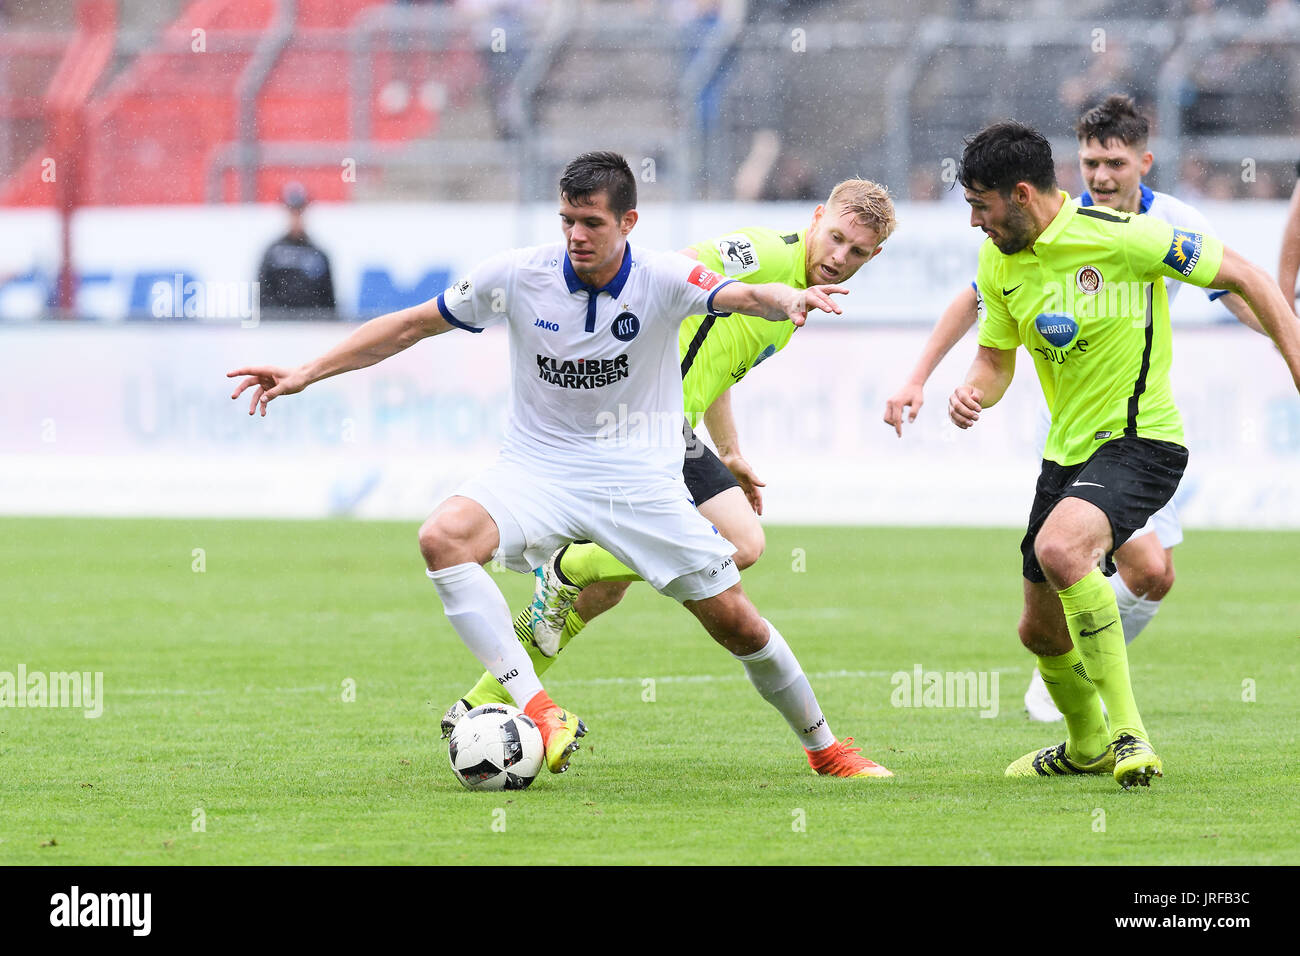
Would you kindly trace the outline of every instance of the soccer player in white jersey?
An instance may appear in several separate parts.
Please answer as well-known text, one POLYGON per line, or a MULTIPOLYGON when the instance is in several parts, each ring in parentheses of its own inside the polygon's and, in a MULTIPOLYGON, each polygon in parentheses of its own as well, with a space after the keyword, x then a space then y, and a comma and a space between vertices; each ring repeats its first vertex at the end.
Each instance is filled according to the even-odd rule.
POLYGON ((621 155, 594 151, 571 161, 560 180, 560 218, 566 242, 509 251, 487 260, 434 300, 371 320, 322 356, 294 369, 259 365, 228 373, 244 377, 232 398, 253 387, 249 412, 330 376, 374 364, 430 336, 457 329, 475 332, 504 321, 508 328, 513 380, 510 412, 499 461, 439 505, 419 530, 420 548, 447 617, 463 642, 541 729, 549 770, 562 773, 587 728, 577 716, 557 706, 542 687, 528 654, 515 638, 505 598, 482 565, 495 556, 513 570, 528 574, 563 543, 581 538, 595 541, 694 614, 712 637, 740 661, 758 692, 784 716, 818 774, 849 777, 886 777, 890 773, 832 734, 803 671, 782 635, 760 615, 742 590, 731 544, 691 505, 681 474, 685 449, 678 331, 689 315, 742 313, 802 325, 809 309, 840 312, 830 296, 847 290, 830 284, 799 290, 780 283, 748 284, 725 279, 686 256, 633 249, 626 237, 637 222, 635 177, 621 155), (610 415, 629 427, 609 430, 610 415))
MULTIPOLYGON (((1095 205, 1157 217, 1177 227, 1203 234, 1214 233, 1203 214, 1169 194, 1152 191, 1141 181, 1155 159, 1147 147, 1150 124, 1127 95, 1115 94, 1083 114, 1075 125, 1081 174, 1087 189, 1078 200, 1082 206, 1095 205)), ((1113 555, 1118 572, 1108 579, 1116 594, 1126 641, 1131 643, 1152 619, 1174 582, 1173 550, 1183 539, 1176 500, 1172 500, 1113 555)), ((911 408, 907 420, 914 421, 923 403, 923 386, 942 359, 976 322, 981 305, 973 283, 947 306, 926 344, 909 381, 888 399, 883 419, 901 435, 905 409, 911 408)), ((1031 719, 1051 722, 1062 719, 1036 668, 1024 700, 1031 719)), ((1263 334, 1257 319, 1240 296, 1221 290, 1204 290, 1212 301, 1218 300, 1244 324, 1263 334)), ((1051 419, 1040 395, 1039 446, 1045 442, 1051 419)), ((1184 283, 1166 280, 1170 305, 1184 283)))

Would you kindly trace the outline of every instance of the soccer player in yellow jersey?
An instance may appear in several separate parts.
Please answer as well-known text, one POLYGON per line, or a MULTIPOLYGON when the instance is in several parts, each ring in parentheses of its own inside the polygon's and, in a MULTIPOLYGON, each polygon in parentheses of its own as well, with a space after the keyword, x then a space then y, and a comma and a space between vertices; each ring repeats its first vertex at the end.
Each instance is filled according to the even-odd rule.
MULTIPOLYGON (((791 333, 748 315, 719 319, 697 315, 683 322, 679 336, 685 410, 690 427, 703 421, 718 448, 720 458, 690 433, 683 477, 697 507, 734 546, 737 566, 742 570, 755 562, 763 550, 761 481, 741 453, 730 401, 730 388, 791 341, 791 333)), ((808 228, 791 232, 749 227, 693 245, 681 251, 726 277, 745 282, 782 281, 797 287, 848 280, 879 252, 895 226, 893 205, 885 188, 868 180, 854 179, 838 183, 824 204, 816 206, 808 228)), ((539 572, 537 596, 515 619, 515 631, 540 673, 548 669, 554 657, 591 619, 618 604, 630 583, 641 579, 606 551, 591 543, 576 543, 558 551, 539 572)), ((501 689, 487 673, 475 687, 448 709, 441 726, 446 734, 469 708, 500 699, 501 689)))
POLYGON ((1040 132, 1008 121, 987 127, 967 143, 958 172, 974 225, 989 237, 980 250, 977 284, 987 310, 974 363, 949 400, 949 416, 959 428, 969 428, 1002 397, 1012 378, 1019 344, 1031 355, 1052 419, 1023 547, 1024 607, 1019 626, 1020 640, 1038 659, 1038 667, 1067 726, 1067 741, 1025 755, 1006 768, 1010 777, 1111 772, 1120 786, 1146 785, 1163 771, 1134 701, 1116 598, 1103 574, 1114 574, 1113 552, 1173 496, 1187 461, 1180 415, 1173 402, 1169 380, 1171 353, 1166 277, 1240 294, 1278 348, 1300 390, 1300 326, 1270 276, 1212 237, 1174 227, 1162 220, 1078 205, 1057 188, 1051 148, 1040 132))
MULTIPOLYGON (((1148 147, 1150 122, 1128 95, 1113 94, 1083 113, 1075 123, 1080 174, 1087 189, 1079 197, 1080 204, 1157 217, 1184 231, 1206 234, 1214 232, 1200 211, 1166 193, 1150 190, 1142 181, 1155 159, 1148 147)), ((1177 502, 1172 500, 1116 550, 1114 559, 1119 571, 1108 579, 1116 595, 1126 642, 1130 645, 1151 621, 1176 581, 1173 551, 1183 538, 1177 502)), ((910 422, 924 403, 923 386, 943 358, 976 322, 980 306, 974 282, 962 289, 945 310, 926 343, 907 382, 887 400, 884 419, 901 437, 906 408, 911 408, 910 422)), ((1023 699, 1031 720, 1050 722, 1062 720, 1039 673, 1035 670, 1023 699)), ((1211 300, 1217 300, 1247 327, 1264 334, 1249 307, 1236 294, 1205 289, 1211 300)), ((1040 409, 1040 449, 1050 426, 1050 414, 1044 404, 1040 409)), ((1171 311, 1182 284, 1172 278, 1166 284, 1171 311)))

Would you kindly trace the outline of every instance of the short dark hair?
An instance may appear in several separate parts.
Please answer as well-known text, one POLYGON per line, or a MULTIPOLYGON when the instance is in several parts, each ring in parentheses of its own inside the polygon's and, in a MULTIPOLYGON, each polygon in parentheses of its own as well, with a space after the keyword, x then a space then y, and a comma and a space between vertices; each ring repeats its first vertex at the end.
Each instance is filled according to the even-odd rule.
POLYGON ((593 195, 602 191, 606 194, 609 207, 616 217, 620 218, 628 211, 636 208, 637 200, 636 180, 625 158, 617 153, 609 151, 593 151, 578 156, 566 166, 559 183, 561 197, 569 202, 580 203, 590 202, 593 195))
POLYGON ((1093 138, 1104 147, 1108 142, 1117 139, 1129 147, 1142 148, 1148 141, 1150 126, 1148 118, 1137 110, 1135 102, 1131 96, 1116 93, 1109 96, 1101 103, 1086 111, 1076 122, 1074 129, 1079 141, 1083 143, 1093 138))
POLYGON ((1017 182, 1027 182, 1043 192, 1057 188, 1055 169, 1050 145, 1044 136, 1034 128, 1014 121, 1005 121, 990 125, 965 142, 965 146, 957 174, 958 181, 966 188, 982 190, 993 189, 1006 196, 1017 182))

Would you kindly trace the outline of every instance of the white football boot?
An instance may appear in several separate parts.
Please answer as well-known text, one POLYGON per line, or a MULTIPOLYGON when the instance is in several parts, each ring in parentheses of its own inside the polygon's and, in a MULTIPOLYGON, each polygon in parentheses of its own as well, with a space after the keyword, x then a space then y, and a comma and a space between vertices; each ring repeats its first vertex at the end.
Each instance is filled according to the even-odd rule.
POLYGON ((559 652, 561 635, 565 622, 581 589, 562 582, 557 571, 560 555, 564 552, 562 547, 550 556, 543 567, 535 570, 536 581, 531 613, 530 627, 536 647, 547 658, 553 657, 559 652))
POLYGON ((1031 720, 1042 722, 1053 722, 1062 720, 1063 716, 1054 703, 1039 671, 1034 668, 1030 684, 1024 696, 1024 704, 1031 720))

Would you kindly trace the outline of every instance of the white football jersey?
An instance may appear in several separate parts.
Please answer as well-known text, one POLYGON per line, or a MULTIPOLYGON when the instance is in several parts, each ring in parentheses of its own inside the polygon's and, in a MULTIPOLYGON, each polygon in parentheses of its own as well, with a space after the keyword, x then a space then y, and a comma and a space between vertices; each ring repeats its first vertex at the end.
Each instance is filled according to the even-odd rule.
POLYGON ((729 281, 679 253, 626 248, 619 273, 599 291, 585 285, 573 270, 563 242, 505 252, 486 261, 438 297, 440 311, 448 323, 475 333, 503 321, 508 324, 513 394, 501 456, 552 476, 629 482, 663 476, 680 478, 684 458, 682 382, 678 344, 679 325, 688 316, 711 312, 715 293, 729 281))

